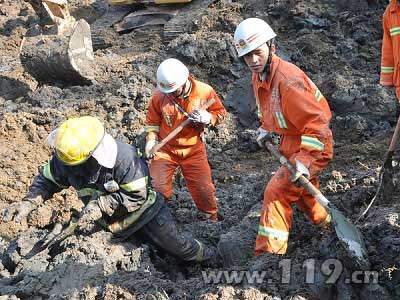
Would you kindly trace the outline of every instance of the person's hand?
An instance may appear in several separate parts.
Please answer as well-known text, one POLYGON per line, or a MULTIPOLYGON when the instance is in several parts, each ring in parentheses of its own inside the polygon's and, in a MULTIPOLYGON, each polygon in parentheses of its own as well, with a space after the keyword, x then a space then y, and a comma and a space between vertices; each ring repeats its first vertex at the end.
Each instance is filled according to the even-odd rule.
POLYGON ((36 209, 39 204, 43 202, 43 198, 39 195, 33 198, 26 198, 28 197, 23 198, 20 202, 14 203, 5 208, 3 208, 0 212, 0 217, 3 221, 4 222, 8 222, 13 220, 19 223, 23 220, 22 219, 27 217, 32 211, 36 209))
POLYGON ((296 170, 295 174, 292 175, 290 179, 292 183, 297 183, 298 179, 302 176, 306 177, 308 180, 310 177, 310 173, 308 169, 304 164, 297 160, 295 160, 296 164, 295 168, 296 170))
POLYGON ((84 231, 89 231, 93 228, 93 223, 98 220, 102 217, 102 212, 99 205, 97 200, 91 200, 83 209, 77 222, 80 229, 84 231))
POLYGON ((155 153, 151 153, 152 149, 159 143, 158 141, 154 139, 151 139, 147 141, 145 147, 145 154, 146 158, 150 159, 153 158, 153 157, 155 153))
POLYGON ((211 114, 206 110, 197 108, 193 110, 192 115, 193 121, 207 125, 211 122, 211 114))
POLYGON ((271 144, 275 145, 279 144, 280 136, 274 133, 275 132, 270 132, 261 127, 259 127, 257 131, 257 133, 258 135, 256 140, 258 144, 261 148, 265 148, 265 143, 268 142, 273 143, 271 144))

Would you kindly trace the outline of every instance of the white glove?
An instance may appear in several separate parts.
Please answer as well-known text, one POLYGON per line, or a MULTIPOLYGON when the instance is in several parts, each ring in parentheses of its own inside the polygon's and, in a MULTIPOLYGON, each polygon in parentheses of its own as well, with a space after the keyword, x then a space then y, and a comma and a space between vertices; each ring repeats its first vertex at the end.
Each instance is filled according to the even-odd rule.
POLYGON ((262 148, 264 148, 267 141, 275 145, 279 144, 280 136, 274 133, 275 132, 270 132, 261 127, 259 127, 257 131, 258 135, 256 140, 257 140, 258 145, 262 148))
POLYGON ((145 147, 145 154, 148 159, 150 159, 155 155, 153 154, 155 153, 151 154, 151 150, 159 143, 158 141, 154 139, 151 139, 147 141, 145 147))
POLYGON ((290 177, 291 182, 296 183, 298 179, 302 176, 306 177, 308 180, 310 177, 310 173, 308 169, 304 164, 297 160, 295 160, 296 164, 296 173, 290 177))
POLYGON ((197 108, 193 110, 192 115, 194 121, 200 123, 202 123, 206 125, 210 123, 211 121, 211 114, 206 110, 197 108))

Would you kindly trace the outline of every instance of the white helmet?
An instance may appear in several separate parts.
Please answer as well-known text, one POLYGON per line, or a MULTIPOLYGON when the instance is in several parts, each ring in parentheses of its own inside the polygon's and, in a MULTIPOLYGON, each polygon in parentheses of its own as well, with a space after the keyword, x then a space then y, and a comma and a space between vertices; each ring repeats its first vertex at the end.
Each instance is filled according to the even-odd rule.
POLYGON ((237 27, 234 34, 234 41, 237 52, 239 57, 241 57, 252 51, 268 41, 276 37, 275 33, 272 29, 266 22, 261 19, 257 18, 248 18, 241 22, 237 27))
POLYGON ((174 58, 170 58, 163 61, 159 66, 157 70, 157 88, 163 93, 169 93, 173 92, 186 83, 188 79, 189 75, 189 71, 187 67, 180 61, 174 58))

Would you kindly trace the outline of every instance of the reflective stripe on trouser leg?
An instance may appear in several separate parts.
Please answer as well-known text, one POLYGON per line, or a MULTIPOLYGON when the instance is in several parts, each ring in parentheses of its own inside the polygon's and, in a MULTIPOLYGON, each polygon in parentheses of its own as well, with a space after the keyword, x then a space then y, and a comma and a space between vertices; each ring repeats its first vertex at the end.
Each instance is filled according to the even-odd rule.
POLYGON ((155 156, 149 166, 149 169, 152 180, 152 185, 156 191, 162 194, 166 198, 164 199, 168 199, 172 196, 173 190, 173 175, 175 170, 179 163, 175 161, 172 155, 170 155, 166 152, 158 152, 155 156))
POLYGON ((292 220, 293 211, 291 206, 293 202, 298 200, 302 193, 303 189, 290 182, 290 176, 286 168, 281 167, 271 179, 265 189, 263 207, 261 213, 258 235, 256 240, 255 251, 256 256, 263 253, 261 252, 268 252, 278 254, 285 254, 288 246, 288 238, 292 220))
POLYGON ((203 212, 214 216, 217 212, 217 205, 215 195, 215 188, 212 182, 211 170, 207 158, 205 144, 201 143, 192 147, 197 147, 193 154, 181 160, 181 166, 182 172, 190 193, 198 209, 203 212))
MULTIPOLYGON (((326 221, 329 215, 326 210, 308 191, 304 190, 304 191, 300 199, 296 203, 297 207, 303 212, 304 212, 313 224, 320 224, 326 221)), ((313 176, 310 180, 313 185, 317 188, 319 188, 319 183, 317 177, 313 176)))

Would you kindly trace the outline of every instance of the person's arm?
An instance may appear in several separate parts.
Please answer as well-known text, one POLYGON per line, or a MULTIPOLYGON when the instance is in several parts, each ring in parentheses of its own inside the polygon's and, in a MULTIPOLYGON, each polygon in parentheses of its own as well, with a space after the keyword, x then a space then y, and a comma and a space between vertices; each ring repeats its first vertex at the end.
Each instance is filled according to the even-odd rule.
POLYGON ((45 164, 40 170, 39 174, 35 177, 26 196, 21 201, 14 203, 0 211, 0 215, 5 222, 13 220, 20 223, 22 219, 26 217, 34 210, 46 200, 52 197, 54 193, 60 192, 63 189, 68 187, 68 183, 62 181, 62 171, 54 156, 50 161, 45 164))
POLYGON ((157 90, 153 95, 151 99, 149 104, 148 109, 146 116, 145 126, 145 130, 147 134, 146 141, 152 140, 158 140, 158 134, 159 132, 162 119, 162 114, 159 101, 160 94, 159 96, 157 90))
POLYGON ((331 134, 329 126, 331 115, 329 107, 323 95, 313 83, 307 78, 304 77, 293 83, 283 91, 282 98, 283 115, 301 132, 301 139, 300 150, 293 158, 299 161, 308 168, 315 159, 318 154, 323 151, 326 144, 331 134))
POLYGON ((386 11, 383 16, 382 20, 383 30, 382 49, 380 79, 380 84, 383 86, 388 86, 390 87, 394 85, 393 79, 394 69, 395 68, 394 63, 393 50, 391 37, 390 33, 389 14, 390 12, 386 11))
POLYGON ((147 200, 148 191, 149 173, 148 168, 145 162, 136 155, 136 148, 126 145, 123 148, 124 153, 118 164, 114 167, 114 180, 119 184, 119 190, 99 197, 99 204, 103 212, 110 216, 113 214, 117 207, 121 205, 125 207, 128 212, 134 211, 140 208, 143 203, 147 200))
POLYGON ((215 99, 215 101, 207 110, 211 115, 211 120, 210 125, 215 126, 224 121, 227 113, 223 105, 221 100, 213 89, 212 88, 209 95, 207 100, 215 99))

